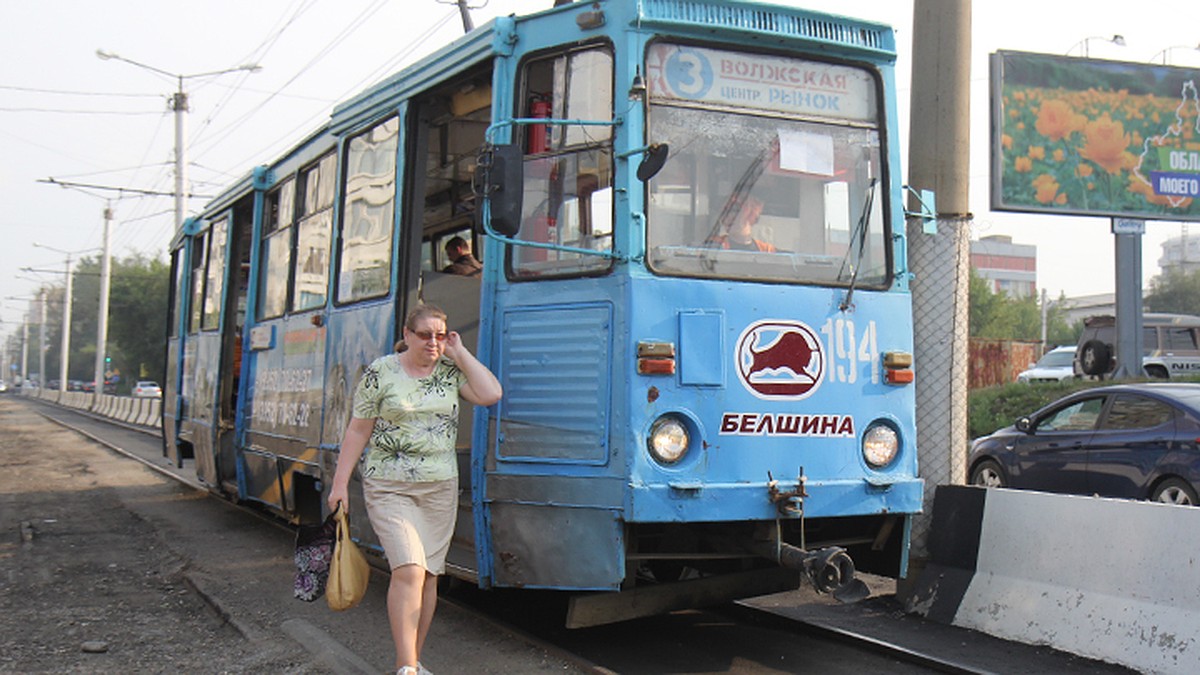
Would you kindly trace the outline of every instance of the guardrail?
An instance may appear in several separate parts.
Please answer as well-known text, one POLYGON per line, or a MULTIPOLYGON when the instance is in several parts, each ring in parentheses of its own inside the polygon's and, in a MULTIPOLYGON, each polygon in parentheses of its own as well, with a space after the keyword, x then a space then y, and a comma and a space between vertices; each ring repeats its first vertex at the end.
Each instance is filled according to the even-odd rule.
POLYGON ((1137 501, 965 486, 937 486, 929 546, 932 559, 916 579, 906 608, 931 619, 1030 644, 1038 644, 1152 673, 1194 673, 1200 658, 1200 590, 1195 543, 1200 537, 1200 508, 1137 501))
POLYGON ((161 398, 139 398, 102 394, 98 403, 93 393, 74 391, 62 392, 55 390, 25 388, 21 391, 21 395, 33 397, 60 405, 81 410, 86 410, 98 415, 122 422, 139 426, 156 427, 161 414, 161 398))

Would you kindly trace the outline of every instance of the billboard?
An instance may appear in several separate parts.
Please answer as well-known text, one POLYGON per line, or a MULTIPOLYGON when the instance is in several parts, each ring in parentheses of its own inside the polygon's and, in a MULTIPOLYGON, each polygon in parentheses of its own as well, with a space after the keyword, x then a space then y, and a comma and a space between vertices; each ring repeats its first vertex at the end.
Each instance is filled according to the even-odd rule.
POLYGON ((1196 69, 1007 51, 991 54, 991 209, 996 210, 1160 220, 1200 220, 1200 70, 1196 69))

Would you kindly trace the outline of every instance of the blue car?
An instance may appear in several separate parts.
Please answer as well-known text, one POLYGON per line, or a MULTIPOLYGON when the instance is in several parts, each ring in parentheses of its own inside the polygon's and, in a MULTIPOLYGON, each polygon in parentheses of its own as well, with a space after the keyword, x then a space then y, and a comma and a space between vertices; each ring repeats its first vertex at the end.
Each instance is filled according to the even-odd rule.
POLYGON ((1196 505, 1200 471, 1200 384, 1147 383, 1106 386, 1070 394, 1007 427, 973 441, 968 464, 971 484, 990 487, 1007 487, 1061 493, 1150 500, 1171 504, 1196 505))

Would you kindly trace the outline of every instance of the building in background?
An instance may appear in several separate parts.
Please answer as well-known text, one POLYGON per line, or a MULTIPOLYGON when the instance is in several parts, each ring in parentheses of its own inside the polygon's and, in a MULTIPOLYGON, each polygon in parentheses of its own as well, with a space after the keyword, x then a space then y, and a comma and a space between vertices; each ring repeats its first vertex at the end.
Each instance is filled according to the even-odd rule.
POLYGON ((1200 232, 1194 232, 1189 236, 1187 223, 1181 225, 1181 234, 1168 240, 1162 244, 1162 255, 1157 262, 1163 275, 1174 272, 1193 273, 1200 269, 1200 232))
POLYGON ((1015 299, 1037 296, 1036 253, 1036 245, 1014 244, 1012 237, 1007 235, 992 235, 970 242, 970 262, 977 275, 989 282, 992 291, 996 293, 1002 292, 1015 299))

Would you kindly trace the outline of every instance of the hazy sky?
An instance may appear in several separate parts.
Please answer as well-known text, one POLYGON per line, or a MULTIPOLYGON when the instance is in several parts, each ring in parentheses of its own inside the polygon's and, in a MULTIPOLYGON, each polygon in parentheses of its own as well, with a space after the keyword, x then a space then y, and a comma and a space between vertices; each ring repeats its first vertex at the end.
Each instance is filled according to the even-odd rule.
MULTIPOLYGON (((39 182, 46 179, 168 193, 173 190, 174 115, 165 106, 178 81, 122 62, 96 58, 98 48, 173 74, 193 75, 258 62, 261 72, 185 79, 191 110, 188 116, 189 180, 195 193, 211 195, 291 145, 326 119, 332 105, 463 33, 456 7, 433 0, 210 0, 193 4, 158 0, 46 0, 3 3, 0 47, 0 221, 0 337, 18 330, 30 296, 42 283, 61 283, 64 254, 32 246, 34 242, 86 256, 102 243, 103 210, 108 203, 114 211, 113 250, 119 257, 135 252, 163 258, 174 229, 172 199, 90 188, 64 188, 39 182)), ((1091 57, 1144 62, 1169 46, 1172 65, 1200 67, 1200 51, 1196 51, 1200 11, 1192 1, 1162 0, 1151 2, 1011 0, 973 4, 971 209, 975 217, 972 238, 1002 233, 1038 247, 1038 280, 1053 296, 1113 292, 1113 245, 1107 218, 1086 219, 989 212, 987 54, 1002 49, 1064 54, 1086 37, 1124 35, 1125 48, 1097 39, 1088 43, 1091 57)), ((908 132, 912 0, 775 0, 885 22, 896 27, 899 47, 900 127, 904 139, 908 132)), ((475 0, 474 20, 478 26, 498 15, 536 11, 553 5, 552 0, 475 0)), ((1180 233, 1180 223, 1150 222, 1143 243, 1145 280, 1157 273, 1162 241, 1180 233)), ((193 214, 206 200, 190 202, 193 214)))

